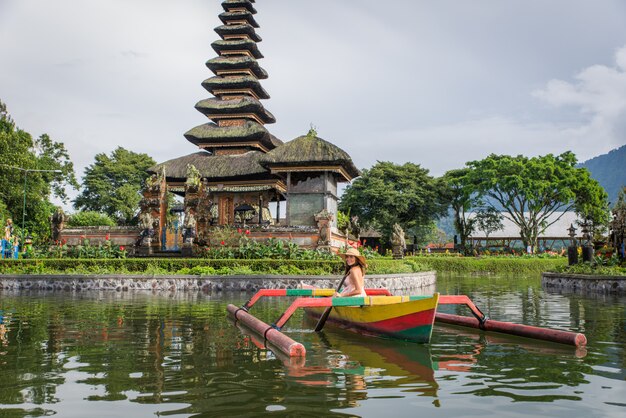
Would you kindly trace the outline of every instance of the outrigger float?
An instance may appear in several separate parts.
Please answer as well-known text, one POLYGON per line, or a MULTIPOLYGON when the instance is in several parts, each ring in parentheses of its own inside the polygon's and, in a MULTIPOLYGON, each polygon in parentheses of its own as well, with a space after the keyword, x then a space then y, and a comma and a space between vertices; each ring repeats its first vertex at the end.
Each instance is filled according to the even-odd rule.
POLYGON ((286 323, 298 309, 304 309, 307 314, 315 318, 323 315, 324 308, 332 310, 328 318, 329 323, 351 331, 366 335, 393 338, 420 343, 429 343, 435 321, 442 323, 531 338, 582 347, 587 341, 584 334, 491 320, 465 295, 442 295, 438 293, 428 296, 394 296, 386 289, 365 289, 367 297, 333 297, 336 289, 261 289, 241 307, 229 304, 226 309, 234 318, 259 335, 268 343, 290 357, 304 357, 306 353, 305 347, 281 332, 286 323), (261 297, 297 297, 274 324, 269 325, 250 314, 249 311, 261 297), (464 305, 468 307, 472 317, 437 312, 438 305, 464 305))

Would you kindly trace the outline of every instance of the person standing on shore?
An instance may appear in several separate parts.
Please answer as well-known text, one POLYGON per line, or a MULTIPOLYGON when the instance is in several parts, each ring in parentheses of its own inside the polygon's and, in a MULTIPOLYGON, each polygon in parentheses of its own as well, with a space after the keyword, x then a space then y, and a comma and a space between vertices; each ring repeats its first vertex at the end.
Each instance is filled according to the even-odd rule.
POLYGON ((3 239, 9 242, 13 241, 11 240, 13 233, 13 224, 12 219, 8 218, 6 222, 4 237, 3 239))

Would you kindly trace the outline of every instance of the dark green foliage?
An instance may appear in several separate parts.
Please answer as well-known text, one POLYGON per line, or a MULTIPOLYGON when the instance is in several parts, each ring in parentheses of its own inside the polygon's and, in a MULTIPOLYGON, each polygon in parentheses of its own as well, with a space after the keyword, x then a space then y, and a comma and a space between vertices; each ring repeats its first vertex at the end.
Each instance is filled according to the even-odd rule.
POLYGON ((27 132, 18 128, 7 112, 6 106, 0 101, 0 216, 5 218, 11 216, 16 226, 21 227, 23 215, 24 195, 25 189, 25 233, 32 235, 36 241, 44 241, 50 236, 49 217, 55 208, 49 201, 53 195, 63 200, 67 199, 66 186, 78 187, 74 174, 73 165, 63 144, 52 140, 48 135, 44 134, 35 139, 27 132), (29 171, 24 170, 58 170, 60 173, 29 171))
POLYGON ((601 275, 614 276, 626 276, 626 266, 597 264, 585 263, 580 263, 572 266, 560 266, 554 269, 554 271, 567 274, 601 275))
POLYGON ((503 217, 499 211, 492 207, 478 209, 476 214, 475 219, 476 230, 481 231, 488 237, 492 233, 497 231, 503 228, 503 222, 502 224, 503 217))
POLYGON ((458 235, 460 249, 465 252, 467 249, 467 239, 476 230, 476 218, 469 216, 470 211, 481 204, 476 186, 469 175, 469 169, 465 168, 463 169, 451 170, 445 173, 443 180, 446 185, 446 196, 450 204, 453 214, 453 218, 454 228, 458 235))
POLYGON ((81 210, 102 212, 107 214, 122 225, 131 224, 139 208, 139 202, 141 198, 140 192, 148 175, 147 169, 155 164, 154 160, 146 154, 129 151, 119 146, 110 156, 100 153, 95 156, 95 162, 86 168, 83 178, 83 190, 74 202, 74 207, 81 210))
POLYGON ((353 216, 356 215, 363 226, 369 226, 379 229, 385 237, 390 237, 392 227, 396 222, 406 231, 421 225, 428 225, 441 216, 445 215, 447 208, 447 203, 444 195, 445 185, 440 179, 436 179, 429 175, 427 170, 413 163, 399 165, 389 162, 379 162, 368 170, 363 170, 362 176, 347 187, 342 197, 339 209, 353 216))
POLYGON ((106 214, 101 213, 94 211, 81 211, 71 215, 68 220, 67 225, 69 227, 96 226, 115 226, 116 224, 114 220, 106 214))
POLYGON ((559 219, 556 215, 565 211, 574 210, 597 225, 604 225, 607 221, 607 198, 604 189, 591 177, 586 169, 576 168, 576 156, 569 151, 557 156, 551 154, 531 158, 519 155, 515 157, 492 154, 483 160, 466 163, 469 169, 466 176, 468 181, 485 200, 485 205, 495 210, 503 207, 505 217, 519 227, 521 237, 525 246, 530 245, 536 247, 537 238, 546 228, 559 219))
POLYGON ((67 258, 83 259, 88 258, 93 259, 126 258, 127 252, 125 246, 114 245, 108 238, 105 241, 96 245, 91 245, 89 239, 82 239, 80 244, 75 246, 69 246, 62 242, 56 242, 55 245, 40 247, 27 247, 25 252, 22 258, 29 259, 44 259, 67 258))

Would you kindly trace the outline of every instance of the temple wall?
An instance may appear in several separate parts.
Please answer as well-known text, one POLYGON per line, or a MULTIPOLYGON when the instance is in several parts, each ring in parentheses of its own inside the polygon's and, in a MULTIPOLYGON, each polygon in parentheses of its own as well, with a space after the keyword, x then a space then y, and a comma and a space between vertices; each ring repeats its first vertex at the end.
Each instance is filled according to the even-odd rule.
MULTIPOLYGON (((154 292, 199 291, 211 292, 220 291, 243 291, 252 292, 264 288, 280 289, 287 288, 296 288, 307 285, 323 288, 336 288, 340 277, 335 276, 215 276, 177 275, 152 276, 144 275, 1 275, 0 280, 0 290, 9 291, 36 290, 79 291, 150 291, 154 292)), ((436 272, 428 272, 382 275, 368 275, 365 279, 365 287, 370 288, 385 288, 393 292, 412 290, 411 295, 430 295, 435 291, 436 272)))
POLYGON ((324 195, 321 193, 317 194, 300 194, 290 193, 289 198, 289 220, 290 226, 317 226, 314 216, 324 209, 324 195))
POLYGON ((75 246, 83 243, 84 239, 88 239, 90 245, 97 245, 106 241, 107 235, 113 245, 131 246, 134 245, 141 232, 141 228, 133 226, 129 227, 118 227, 98 226, 94 227, 67 228, 60 231, 58 240, 70 246, 75 246))
POLYGON ((331 174, 329 174, 327 178, 326 187, 326 192, 331 194, 333 196, 337 197, 338 190, 337 185, 336 176, 331 174))
POLYGON ((306 176, 306 178, 298 176, 298 178, 294 175, 292 178, 290 193, 323 193, 325 190, 324 179, 323 175, 318 174, 306 176))
POLYGON ((542 274, 542 286, 547 289, 554 290, 585 294, 595 293, 606 294, 617 294, 626 295, 626 276, 609 276, 559 273, 552 273, 546 272, 542 274))

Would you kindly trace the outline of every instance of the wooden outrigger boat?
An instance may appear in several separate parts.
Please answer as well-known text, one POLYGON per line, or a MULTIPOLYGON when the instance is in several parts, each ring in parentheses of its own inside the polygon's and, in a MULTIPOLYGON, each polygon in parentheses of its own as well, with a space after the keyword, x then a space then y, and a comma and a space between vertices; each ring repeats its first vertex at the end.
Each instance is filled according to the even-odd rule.
POLYGON ((466 295, 440 295, 436 293, 430 296, 393 296, 387 289, 366 289, 366 297, 333 297, 335 289, 261 289, 241 307, 230 304, 226 309, 233 317, 258 334, 273 346, 289 356, 303 356, 307 353, 304 347, 280 331, 297 309, 303 309, 313 317, 322 316, 324 322, 327 318, 330 324, 361 334, 393 338, 421 343, 429 343, 435 321, 455 325, 550 341, 579 347, 586 345, 586 339, 583 334, 498 321, 487 318, 466 295), (288 297, 297 297, 276 322, 270 326, 248 313, 249 309, 262 297, 288 297), (436 308, 441 304, 466 305, 473 317, 439 313, 436 308))
MULTIPOLYGON (((398 339, 420 343, 429 343, 431 336, 440 294, 436 293, 430 296, 380 296, 333 298, 333 308, 328 319, 328 324, 366 335, 398 339), (355 305, 343 306, 346 302, 359 304, 355 305)), ((314 318, 319 318, 323 312, 324 308, 305 308, 305 313, 314 318)))

